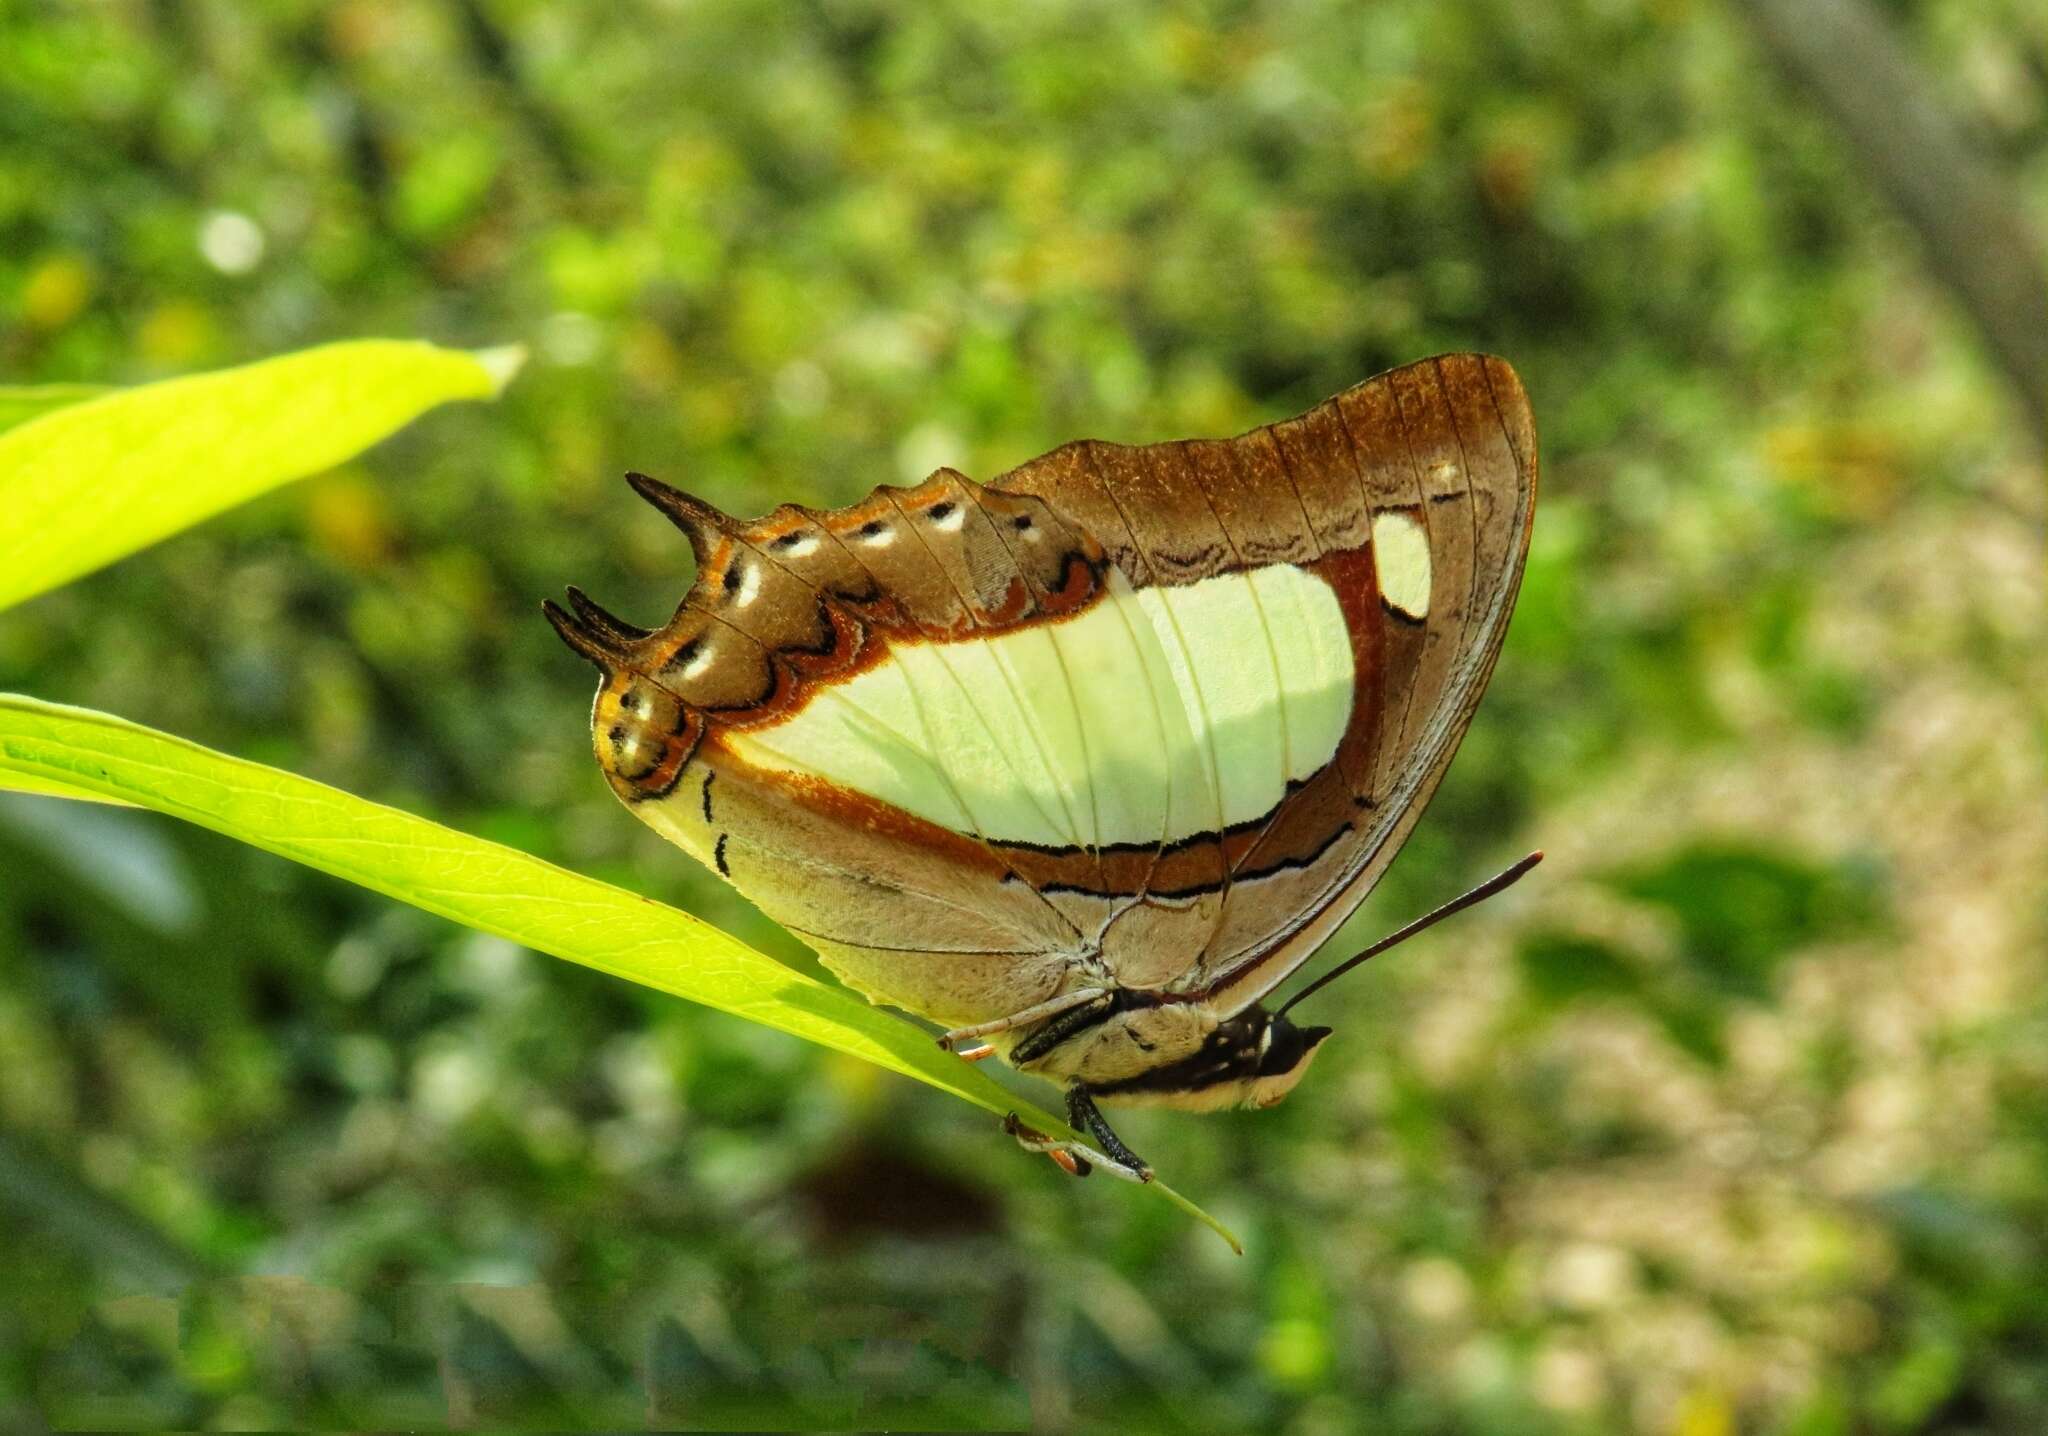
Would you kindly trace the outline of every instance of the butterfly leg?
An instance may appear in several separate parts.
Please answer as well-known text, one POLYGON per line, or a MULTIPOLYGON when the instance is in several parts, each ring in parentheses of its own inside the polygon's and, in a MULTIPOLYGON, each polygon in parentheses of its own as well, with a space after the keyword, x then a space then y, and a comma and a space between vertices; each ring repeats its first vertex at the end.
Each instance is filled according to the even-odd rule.
POLYGON ((970 1039, 992 1035, 1058 1015, 1071 1009, 1095 1002, 1107 995, 1106 989, 1090 987, 1062 994, 1000 1019, 971 1026, 951 1030, 936 1038, 941 1049, 951 1051, 957 1043, 970 1039))
POLYGON ((1077 1129, 1085 1131, 1095 1138, 1115 1166, 1123 1168, 1137 1182, 1150 1182, 1154 1175, 1153 1169, 1133 1152, 1110 1126, 1085 1085, 1077 1082, 1066 1093, 1069 1124, 1077 1129))
POLYGON ((1005 1117, 1004 1128, 1024 1150, 1047 1155, 1073 1175, 1085 1177, 1098 1167, 1112 1175, 1127 1181, 1142 1182, 1152 1180, 1150 1169, 1127 1166, 1080 1142, 1054 1138, 1024 1125, 1014 1112, 1005 1117))

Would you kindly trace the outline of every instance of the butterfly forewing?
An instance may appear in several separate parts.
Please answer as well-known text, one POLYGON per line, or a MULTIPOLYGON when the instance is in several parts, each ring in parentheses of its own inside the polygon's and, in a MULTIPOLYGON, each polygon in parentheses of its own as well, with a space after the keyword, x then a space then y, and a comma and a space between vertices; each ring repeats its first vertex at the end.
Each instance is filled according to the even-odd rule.
POLYGON ((1366 894, 1427 802, 1485 686, 1518 586, 1535 492, 1534 428, 1519 382, 1502 361, 1463 354, 1427 361, 1372 379, 1296 419, 1229 440, 1136 446, 1075 442, 980 486, 951 471, 826 514, 787 507, 749 525, 644 480, 635 483, 690 533, 701 571, 674 622, 653 635, 617 623, 577 595, 578 616, 553 613, 567 640, 606 671, 593 722, 600 761, 628 804, 799 934, 860 991, 956 1026, 993 1021, 1085 982, 1200 994, 1224 1016, 1250 1003, 1305 959, 1366 894))

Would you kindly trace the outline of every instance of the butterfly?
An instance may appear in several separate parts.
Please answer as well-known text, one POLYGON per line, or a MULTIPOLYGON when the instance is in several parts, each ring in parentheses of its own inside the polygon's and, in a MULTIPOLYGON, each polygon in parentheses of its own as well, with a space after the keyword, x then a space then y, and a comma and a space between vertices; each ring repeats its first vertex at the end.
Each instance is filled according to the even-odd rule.
MULTIPOLYGON (((698 571, 672 620, 653 631, 616 619, 574 588, 546 613, 563 639, 603 675, 591 719, 598 764, 628 809, 724 877, 860 993, 945 1026, 941 1044, 1052 1079, 1066 1089, 1069 1116, 1100 1148, 1011 1129, 1073 1171, 1151 1178, 1101 1114, 1103 1102, 1201 1109, 1272 1106, 1301 1081, 1329 1028, 1299 1026, 1261 1001, 1311 958, 1372 889, 1423 812, 1478 705, 1509 623, 1531 531, 1537 472, 1534 420, 1518 376, 1499 358, 1456 353, 1382 373, 1293 418, 1222 441, 1068 444, 982 484, 950 469, 827 512, 789 504, 745 523, 646 476, 628 482, 684 532, 698 571)), ((1513 870, 1425 923, 1521 875, 1513 870)))

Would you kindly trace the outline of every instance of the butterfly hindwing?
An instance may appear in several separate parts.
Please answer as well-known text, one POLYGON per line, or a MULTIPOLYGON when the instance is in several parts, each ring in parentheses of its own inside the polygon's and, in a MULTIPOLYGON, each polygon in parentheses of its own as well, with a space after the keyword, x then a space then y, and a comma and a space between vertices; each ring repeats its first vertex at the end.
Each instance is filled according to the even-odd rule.
POLYGON ((1003 1018, 1080 980, 1205 995, 1220 1014, 1242 1009, 1301 963, 1364 897, 1426 805, 1490 674, 1518 585, 1535 490, 1534 429, 1520 384, 1502 361, 1460 354, 1392 370, 1293 419, 1230 440, 1123 446, 1089 441, 1067 445, 981 486, 950 470, 829 513, 786 507, 745 524, 645 479, 635 484, 690 533, 700 572, 672 622, 653 634, 619 623, 576 594, 576 616, 552 611, 567 640, 606 671, 593 720, 600 763, 626 802, 810 943, 858 990, 953 1025, 1003 1018))

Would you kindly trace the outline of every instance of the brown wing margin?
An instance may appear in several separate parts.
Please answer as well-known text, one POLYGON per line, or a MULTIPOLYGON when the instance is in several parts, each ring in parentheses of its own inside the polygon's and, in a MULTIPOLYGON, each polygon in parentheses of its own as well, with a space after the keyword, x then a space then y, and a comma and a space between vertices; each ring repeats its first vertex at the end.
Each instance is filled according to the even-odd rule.
MULTIPOLYGON (((1438 565, 1431 614, 1462 580, 1469 598, 1460 627, 1439 688, 1427 705, 1419 692, 1407 731, 1382 743, 1393 782, 1377 793, 1375 817, 1319 900, 1303 907, 1260 948, 1200 975, 1200 991, 1220 1013, 1236 1012, 1258 1000, 1308 960, 1365 899, 1421 818, 1472 719, 1505 639, 1523 573, 1538 486, 1538 449, 1533 411, 1518 377, 1505 361, 1482 355, 1446 355, 1398 370, 1340 396, 1337 402, 1359 452, 1360 478, 1371 488, 1372 463, 1359 428, 1373 384, 1386 383, 1398 401, 1389 422, 1421 484, 1433 552, 1437 534, 1460 506, 1466 510, 1470 548, 1450 543, 1445 551, 1467 555, 1464 572, 1438 565), (1455 503, 1457 473, 1465 477, 1465 504, 1455 503)), ((1428 639, 1416 675, 1428 672, 1428 639)), ((1382 621, 1391 626, 1399 620, 1383 605, 1382 621)))

